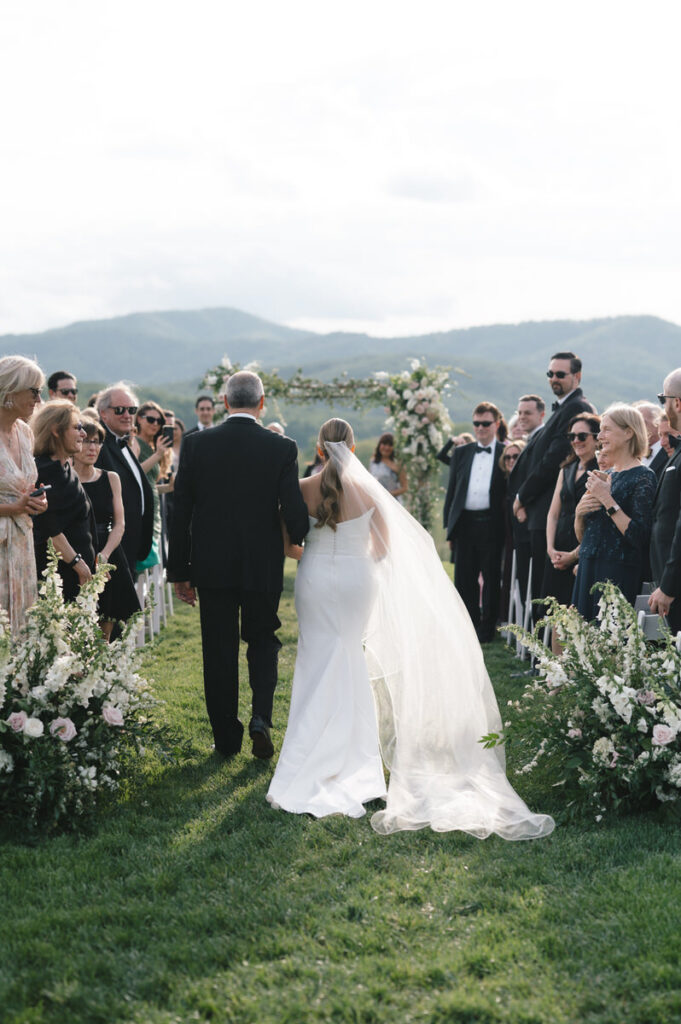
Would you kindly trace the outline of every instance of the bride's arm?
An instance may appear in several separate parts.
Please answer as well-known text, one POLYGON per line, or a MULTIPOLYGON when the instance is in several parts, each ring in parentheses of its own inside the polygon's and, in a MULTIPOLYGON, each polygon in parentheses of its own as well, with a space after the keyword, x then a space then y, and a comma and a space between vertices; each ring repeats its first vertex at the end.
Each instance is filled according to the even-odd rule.
POLYGON ((299 561, 303 553, 303 545, 296 545, 291 542, 284 520, 280 517, 284 548, 284 555, 298 561, 299 561))

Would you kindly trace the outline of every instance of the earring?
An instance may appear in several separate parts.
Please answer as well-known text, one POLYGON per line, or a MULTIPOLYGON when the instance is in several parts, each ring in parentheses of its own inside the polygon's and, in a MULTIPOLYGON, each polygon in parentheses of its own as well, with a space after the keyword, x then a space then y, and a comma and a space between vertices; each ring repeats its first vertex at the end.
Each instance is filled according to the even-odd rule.
POLYGON ((14 407, 14 402, 12 398, 11 397, 7 397, 4 402, 4 408, 10 409, 14 407))

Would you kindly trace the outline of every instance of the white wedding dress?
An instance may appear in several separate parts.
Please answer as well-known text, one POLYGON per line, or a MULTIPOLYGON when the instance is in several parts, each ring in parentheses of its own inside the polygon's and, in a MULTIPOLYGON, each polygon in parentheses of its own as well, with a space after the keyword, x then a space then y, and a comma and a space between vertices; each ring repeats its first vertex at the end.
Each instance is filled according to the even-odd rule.
POLYGON ((499 710, 473 625, 437 554, 430 535, 371 476, 343 444, 326 443, 342 482, 341 519, 336 530, 311 524, 296 580, 295 593, 299 627, 299 642, 287 731, 267 798, 273 806, 296 813, 363 815, 363 804, 387 793, 381 759, 390 772, 385 809, 372 814, 371 825, 380 833, 429 827, 437 831, 461 830, 482 839, 494 833, 512 841, 547 836, 555 826, 550 816, 532 813, 506 779, 503 748, 486 749, 479 739, 487 733, 502 731, 499 710))

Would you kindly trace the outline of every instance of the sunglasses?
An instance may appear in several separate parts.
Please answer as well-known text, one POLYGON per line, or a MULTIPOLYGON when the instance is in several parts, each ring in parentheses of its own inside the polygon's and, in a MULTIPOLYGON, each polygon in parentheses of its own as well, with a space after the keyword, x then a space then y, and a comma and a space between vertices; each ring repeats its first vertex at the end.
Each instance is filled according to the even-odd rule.
POLYGON ((477 428, 480 427, 490 427, 494 425, 495 421, 477 421, 473 420, 473 426, 477 428))
POLYGON ((74 429, 76 429, 81 432, 85 432, 86 429, 84 424, 81 422, 77 422, 79 423, 74 424, 74 429))
POLYGON ((567 434, 567 438, 570 443, 577 441, 582 443, 587 440, 588 437, 596 437, 597 435, 592 432, 570 432, 567 434))
POLYGON ((112 410, 115 415, 120 416, 127 412, 129 415, 134 416, 138 410, 138 406, 111 406, 112 410))
POLYGON ((163 422, 161 418, 149 415, 144 415, 144 418, 148 424, 160 424, 163 422))
POLYGON ((78 393, 78 388, 59 388, 57 390, 59 394, 66 396, 71 395, 76 397, 78 393))
POLYGON ((554 377, 561 380, 570 375, 567 371, 556 371, 548 370, 545 375, 550 379, 554 377))
POLYGON ((506 462, 510 462, 515 461, 520 457, 516 454, 510 454, 508 455, 504 455, 503 457, 503 461, 506 462))
POLYGON ((657 394, 659 395, 657 397, 660 404, 660 405, 664 406, 666 401, 666 399, 672 399, 678 396, 673 396, 661 394, 657 394))

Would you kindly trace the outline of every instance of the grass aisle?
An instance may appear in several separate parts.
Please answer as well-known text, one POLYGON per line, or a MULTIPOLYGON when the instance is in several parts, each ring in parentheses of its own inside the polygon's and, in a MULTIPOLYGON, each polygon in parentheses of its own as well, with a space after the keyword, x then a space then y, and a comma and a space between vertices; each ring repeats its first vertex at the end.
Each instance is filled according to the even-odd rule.
MULTIPOLYGON (((602 827, 562 826, 548 840, 516 844, 423 832, 379 837, 366 819, 317 821, 272 811, 263 800, 272 768, 253 759, 248 748, 228 765, 212 756, 202 697, 198 613, 182 608, 146 661, 167 706, 165 714, 194 743, 194 757, 178 768, 149 764, 128 800, 101 817, 89 836, 52 838, 30 847, 5 835, 0 846, 1 897, 0 1018, 4 1024, 55 1024, 213 1022, 300 1024, 308 1021, 369 1022, 627 1022, 677 1022, 681 1016, 681 972, 678 931, 681 914, 681 863, 676 826, 652 816, 623 819, 602 827)), ((281 683, 276 705, 275 746, 281 743, 296 647, 290 575, 283 608, 281 683)), ((518 664, 497 644, 487 659, 501 703, 519 690, 518 664)), ((556 810, 548 780, 544 791, 521 789, 535 810, 556 810)))

